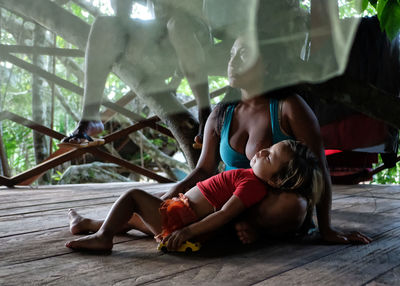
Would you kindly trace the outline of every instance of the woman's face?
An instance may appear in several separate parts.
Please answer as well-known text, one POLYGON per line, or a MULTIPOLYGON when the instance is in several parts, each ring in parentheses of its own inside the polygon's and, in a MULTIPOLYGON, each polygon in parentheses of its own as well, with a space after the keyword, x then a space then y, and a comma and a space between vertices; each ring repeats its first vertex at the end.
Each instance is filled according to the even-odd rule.
POLYGON ((265 73, 264 68, 255 43, 252 44, 250 39, 247 37, 239 37, 235 42, 231 50, 231 56, 228 65, 228 76, 229 84, 233 87, 245 89, 250 88, 259 81, 262 80, 263 74, 265 73))

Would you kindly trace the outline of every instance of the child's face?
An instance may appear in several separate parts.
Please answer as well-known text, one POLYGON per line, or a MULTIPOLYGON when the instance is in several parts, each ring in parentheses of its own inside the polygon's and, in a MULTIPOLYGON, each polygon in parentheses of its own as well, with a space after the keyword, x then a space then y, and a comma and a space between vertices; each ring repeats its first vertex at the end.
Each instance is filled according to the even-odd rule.
POLYGON ((275 144, 269 148, 263 149, 256 153, 250 162, 250 166, 251 166, 255 175, 259 178, 266 182, 273 187, 277 187, 276 183, 271 180, 276 173, 285 165, 292 159, 293 152, 287 144, 283 142, 278 142, 280 143, 275 144))

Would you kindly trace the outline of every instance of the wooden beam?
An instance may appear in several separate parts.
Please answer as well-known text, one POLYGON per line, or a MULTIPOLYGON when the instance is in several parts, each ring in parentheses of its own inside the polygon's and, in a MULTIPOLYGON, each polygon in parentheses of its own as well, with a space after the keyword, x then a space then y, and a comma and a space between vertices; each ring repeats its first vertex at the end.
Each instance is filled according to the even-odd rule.
MULTIPOLYGON (((124 106, 126 105, 133 100, 136 96, 136 94, 132 91, 130 91, 127 93, 121 98, 114 103, 119 106, 124 106)), ((100 116, 103 122, 106 122, 112 118, 117 112, 110 107, 105 111, 100 116)))
POLYGON ((102 103, 102 105, 114 111, 114 113, 119 113, 137 122, 142 120, 145 119, 145 118, 125 108, 120 105, 107 100, 103 100, 102 103))
MULTIPOLYGON (((106 101, 101 104, 103 105, 118 112, 119 113, 137 122, 140 122, 147 119, 118 105, 109 101, 106 101)), ((170 130, 156 123, 156 121, 152 121, 150 122, 149 122, 147 127, 149 127, 163 134, 172 138, 174 138, 174 137, 170 130)))
POLYGON ((12 182, 11 184, 11 179, 8 178, 0 175, 0 185, 3 185, 9 187, 13 186, 12 182))
MULTIPOLYGON (((210 99, 213 98, 214 98, 225 93, 228 87, 229 86, 225 86, 210 93, 210 99)), ((190 108, 194 106, 196 106, 196 100, 192 100, 190 101, 185 103, 184 106, 188 108, 190 108)))
MULTIPOLYGON (((368 172, 369 177, 371 177, 376 174, 388 168, 385 164, 381 164, 381 165, 372 170, 373 171, 368 172)), ((396 163, 400 161, 400 156, 398 156, 395 161, 396 163)))
POLYGON ((63 163, 71 160, 87 152, 89 148, 82 148, 80 149, 74 149, 70 150, 59 156, 57 156, 47 161, 41 163, 29 170, 21 173, 11 178, 8 186, 17 185, 17 184, 37 175, 41 174, 52 168, 53 168, 63 163))
POLYGON ((8 111, 3 111, 1 112, 0 113, 0 121, 6 119, 8 119, 14 122, 18 123, 31 129, 51 137, 59 140, 64 139, 65 135, 53 130, 49 128, 36 123, 35 122, 8 111))
POLYGON ((118 157, 113 156, 110 154, 102 151, 96 148, 87 148, 87 151, 98 157, 102 159, 119 165, 133 171, 134 172, 140 174, 157 181, 157 182, 162 183, 168 183, 175 182, 171 180, 163 177, 146 169, 131 163, 125 160, 117 158, 118 157))
MULTIPOLYGON (((33 73, 35 73, 47 80, 51 81, 60 86, 78 94, 82 96, 84 91, 83 88, 80 87, 56 76, 38 67, 26 62, 22 60, 17 57, 11 55, 0 50, 0 58, 1 58, 14 64, 33 73)), ((129 118, 135 118, 134 121, 142 121, 144 118, 114 103, 106 101, 101 104, 107 107, 116 110, 129 118)), ((173 138, 172 133, 166 128, 160 125, 156 124, 156 120, 147 126, 152 128, 164 134, 173 138)))
POLYGON ((156 115, 152 117, 138 122, 131 126, 113 133, 104 137, 105 143, 106 144, 129 135, 131 133, 150 126, 156 122, 160 120, 159 119, 156 115))
POLYGON ((38 47, 18 45, 1 45, 0 43, 0 50, 2 50, 2 52, 9 53, 13 53, 43 55, 59 56, 66 57, 83 57, 85 56, 85 52, 77 49, 55 48, 49 47, 38 47))
POLYGON ((68 81, 54 75, 38 67, 7 53, 0 50, 0 58, 9 62, 32 73, 35 73, 40 76, 48 80, 53 82, 61 87, 62 87, 80 95, 83 95, 84 89, 68 81))

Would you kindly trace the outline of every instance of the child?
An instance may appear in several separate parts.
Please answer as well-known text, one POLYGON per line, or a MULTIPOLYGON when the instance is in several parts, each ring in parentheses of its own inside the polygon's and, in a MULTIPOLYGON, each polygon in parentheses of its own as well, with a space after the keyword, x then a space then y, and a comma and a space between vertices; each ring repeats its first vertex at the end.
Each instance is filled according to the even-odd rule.
MULTIPOLYGON (((292 140, 285 140, 274 145, 270 148, 264 149, 256 153, 250 163, 252 169, 239 169, 224 172, 199 183, 184 195, 180 193, 180 197, 164 201, 141 190, 135 189, 129 191, 122 195, 113 205, 106 219, 96 233, 66 243, 67 247, 74 249, 105 250, 111 250, 113 246, 113 237, 124 228, 134 213, 138 214, 149 230, 155 235, 157 240, 166 243, 168 250, 176 250, 186 241, 201 234, 215 230, 227 223, 249 207, 260 201, 268 190, 278 188, 284 191, 294 191, 305 197, 308 201, 308 206, 313 207, 319 198, 322 187, 322 178, 318 163, 314 156, 308 148, 300 143, 292 140)), ((83 219, 75 213, 75 219, 83 219)), ((91 230, 88 226, 86 230, 91 230)))

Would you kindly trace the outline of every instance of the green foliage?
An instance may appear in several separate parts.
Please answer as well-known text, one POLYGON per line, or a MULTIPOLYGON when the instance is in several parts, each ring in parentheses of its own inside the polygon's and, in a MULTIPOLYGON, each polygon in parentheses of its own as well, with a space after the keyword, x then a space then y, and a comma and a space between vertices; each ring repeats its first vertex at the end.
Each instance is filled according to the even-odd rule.
POLYGON ((88 23, 91 24, 93 23, 95 18, 85 10, 80 7, 80 6, 76 4, 71 1, 68 2, 68 3, 64 5, 64 9, 65 8, 70 11, 70 12, 76 16, 77 16, 88 23))
MULTIPOLYGON (((228 81, 227 77, 215 76, 209 76, 208 79, 209 91, 212 92, 228 85, 228 81)), ((186 79, 183 79, 177 90, 177 93, 188 97, 188 100, 193 99, 194 99, 194 97, 191 90, 189 85, 186 79)), ((223 97, 223 95, 211 99, 211 104, 214 105, 218 103, 223 97)))
MULTIPOLYGON (((386 169, 374 175, 373 179, 371 183, 384 184, 400 184, 400 162, 398 162, 395 167, 394 167, 390 169, 386 169)), ((381 157, 379 156, 378 164, 375 167, 382 164, 383 163, 381 157)))
POLYGON ((370 4, 368 0, 339 0, 339 17, 342 18, 358 17, 365 16, 371 16, 376 14, 376 11, 374 7, 370 4))
POLYGON ((111 73, 108 78, 104 91, 104 95, 107 96, 108 100, 110 100, 115 101, 119 99, 130 90, 128 86, 115 75, 115 74, 111 73))
POLYGON ((62 176, 64 174, 59 171, 57 169, 56 171, 52 176, 52 180, 56 182, 60 181, 60 180, 62 176))
POLYGON ((400 30, 400 3, 396 0, 380 0, 377 4, 377 8, 378 18, 380 22, 380 26, 383 31, 385 31, 390 39, 394 39, 398 34, 400 30))
POLYGON ((399 34, 400 30, 400 1, 396 0, 362 0, 362 11, 367 11, 368 7, 372 7, 376 9, 376 13, 380 22, 381 31, 385 31, 391 41, 399 34))
POLYGON ((162 139, 158 138, 150 140, 155 146, 162 147, 164 145, 164 141, 162 139))
MULTIPOLYGON (((395 38, 399 34, 400 30, 400 0, 339 0, 339 14, 340 18, 354 17, 367 16, 377 15, 380 22, 381 30, 386 32, 386 33, 391 40, 395 38)), ((306 1, 308 5, 310 3, 306 1)))
POLYGON ((367 9, 369 2, 368 0, 362 0, 361 9, 363 11, 367 9))

